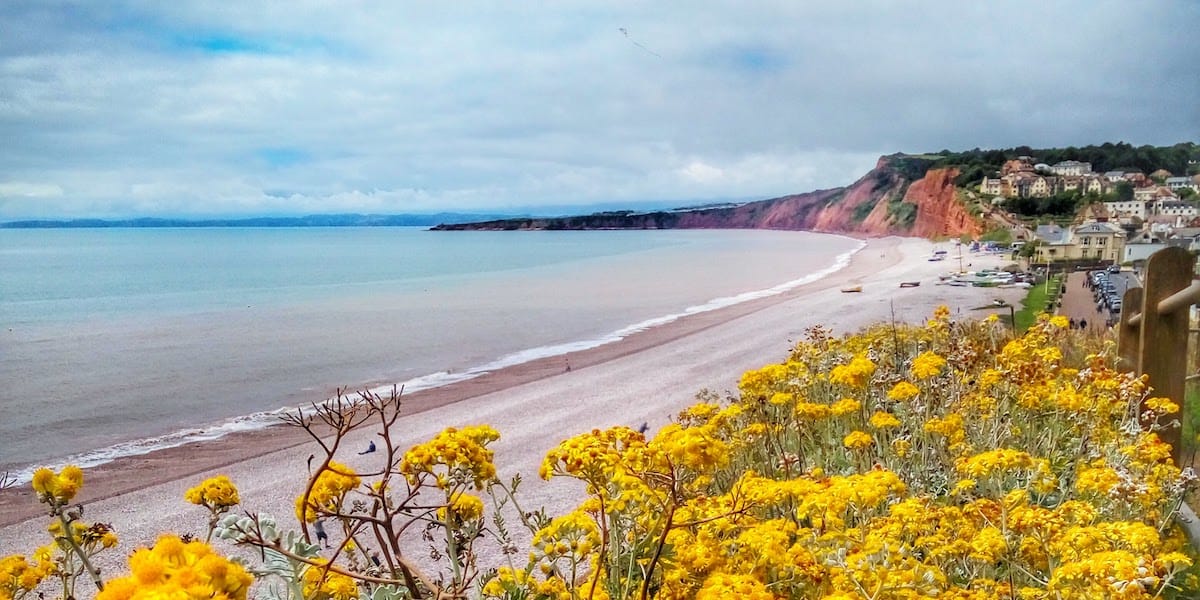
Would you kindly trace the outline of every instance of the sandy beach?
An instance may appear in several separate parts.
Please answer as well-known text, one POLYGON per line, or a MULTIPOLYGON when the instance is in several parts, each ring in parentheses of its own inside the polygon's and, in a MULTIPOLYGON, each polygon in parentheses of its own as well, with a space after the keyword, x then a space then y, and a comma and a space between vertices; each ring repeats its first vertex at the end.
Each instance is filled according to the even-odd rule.
MULTIPOLYGON (((406 414, 391 435, 406 447, 429 438, 445 427, 479 423, 492 424, 503 436, 494 446, 502 478, 519 472, 525 476, 522 498, 527 507, 546 506, 553 515, 578 503, 566 487, 542 483, 535 475, 544 453, 564 438, 595 427, 649 423, 651 435, 705 388, 720 392, 734 389, 742 371, 782 360, 793 342, 802 338, 805 328, 820 324, 841 334, 878 321, 922 322, 938 304, 947 304, 957 318, 983 318, 990 312, 969 310, 998 298, 1018 303, 1026 290, 937 286, 937 275, 957 268, 957 261, 929 262, 934 245, 926 240, 894 237, 870 240, 846 268, 826 278, 779 295, 688 317, 592 350, 523 364, 453 385, 406 395, 406 414), (862 285, 861 293, 842 293, 841 288, 862 285), (903 281, 921 281, 920 287, 899 288, 903 281)), ((306 461, 317 447, 300 432, 286 426, 273 428, 120 460, 87 471, 81 499, 88 519, 111 523, 121 539, 120 550, 107 553, 101 568, 110 575, 121 571, 125 555, 163 531, 203 533, 207 513, 184 502, 182 493, 204 477, 223 472, 239 485, 244 510, 274 513, 285 523, 293 523, 293 500, 301 490, 306 461)), ((43 513, 25 486, 0 492, 0 554, 27 553, 47 541, 43 513)), ((342 460, 353 467, 366 469, 375 457, 355 455, 377 433, 366 428, 352 435, 342 460)), ((973 254, 963 258, 974 269, 1006 265, 1004 257, 973 254)))

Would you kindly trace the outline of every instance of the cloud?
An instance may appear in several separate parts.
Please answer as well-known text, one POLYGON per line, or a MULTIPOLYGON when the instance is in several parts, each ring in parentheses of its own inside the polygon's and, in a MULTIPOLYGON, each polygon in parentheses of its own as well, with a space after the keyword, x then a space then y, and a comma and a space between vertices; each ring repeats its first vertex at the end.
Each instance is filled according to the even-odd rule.
POLYGON ((63 196, 63 190, 60 186, 50 183, 7 182, 5 183, 0 183, 0 197, 50 198, 63 196))
POLYGON ((366 8, 312 2, 274 3, 43 2, 30 0, 0 3, 0 20, 15 24, 0 40, 0 159, 0 182, 53 182, 60 194, 36 197, 0 187, 0 219, 47 216, 176 215, 479 209, 628 201, 767 197, 850 183, 885 153, 979 147, 1077 145, 1107 141, 1166 144, 1200 137, 1200 75, 1196 66, 1200 5, 1184 0, 1163 2, 1153 10, 1112 2, 977 4, 967 3, 693 3, 687 7, 584 1, 568 9, 469 2, 440 5, 386 3, 366 8))

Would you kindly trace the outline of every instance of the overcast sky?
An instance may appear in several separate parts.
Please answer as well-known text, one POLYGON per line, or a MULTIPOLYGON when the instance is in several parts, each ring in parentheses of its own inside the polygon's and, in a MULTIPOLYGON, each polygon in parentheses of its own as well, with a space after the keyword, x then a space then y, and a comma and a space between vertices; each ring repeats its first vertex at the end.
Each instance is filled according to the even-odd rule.
POLYGON ((880 154, 983 147, 1080 145, 1112 141, 1159 145, 1200 140, 1200 1, 934 2, 865 1, 695 2, 213 2, 4 0, 0 13, 0 220, 39 217, 207 216, 352 212, 395 213, 645 201, 693 203, 710 200, 763 198, 848 184, 868 170, 880 154))

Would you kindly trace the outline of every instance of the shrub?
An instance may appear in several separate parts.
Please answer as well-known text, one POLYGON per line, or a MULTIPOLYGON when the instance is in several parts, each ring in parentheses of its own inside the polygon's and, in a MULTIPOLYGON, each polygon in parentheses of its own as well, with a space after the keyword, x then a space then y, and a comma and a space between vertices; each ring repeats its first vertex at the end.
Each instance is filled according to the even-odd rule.
MULTIPOLYGON (((1176 425, 1177 404, 1149 395, 1143 379, 1116 371, 1112 345, 1073 335, 1063 317, 1044 317, 1015 340, 992 316, 981 322, 954 323, 944 307, 923 327, 880 325, 840 339, 813 327, 785 361, 744 373, 735 396, 722 400, 708 391, 651 439, 624 426, 586 432, 564 440, 548 452, 538 474, 580 480, 587 493, 573 512, 553 518, 517 505, 519 477, 506 485, 496 480, 490 444, 499 434, 487 426, 451 429, 405 451, 393 445, 389 432, 399 412, 399 401, 364 394, 357 403, 337 401, 291 419, 312 434, 326 454, 296 503, 300 532, 288 531, 268 515, 223 515, 213 527, 218 538, 253 547, 262 559, 254 574, 281 582, 277 598, 454 598, 472 595, 489 599, 674 598, 1122 598, 1193 597, 1198 590, 1191 552, 1174 519, 1193 476, 1171 463, 1170 450, 1155 432, 1176 425), (345 433, 369 425, 383 429, 382 467, 376 474, 359 474, 334 461, 345 433), (414 524, 433 548, 440 572, 428 573, 411 560, 421 546, 400 534, 414 524), (326 556, 311 540, 308 524, 319 519, 336 523, 336 549, 326 556), (475 544, 492 536, 503 550, 503 565, 477 566, 475 544), (504 517, 514 514, 532 535, 532 550, 522 559, 504 517)), ((167 537, 130 558, 133 575, 170 586, 175 562, 161 568, 155 557, 198 556, 186 577, 207 588, 171 590, 179 598, 245 597, 241 566, 215 555, 204 543, 167 537)), ((0 560, 0 587, 44 577, 70 553, 86 556, 65 532, 83 532, 63 510, 82 479, 67 471, 41 475, 39 493, 63 521, 51 550, 0 560)), ((214 478, 189 491, 188 499, 219 516, 238 498, 235 487, 214 478)))

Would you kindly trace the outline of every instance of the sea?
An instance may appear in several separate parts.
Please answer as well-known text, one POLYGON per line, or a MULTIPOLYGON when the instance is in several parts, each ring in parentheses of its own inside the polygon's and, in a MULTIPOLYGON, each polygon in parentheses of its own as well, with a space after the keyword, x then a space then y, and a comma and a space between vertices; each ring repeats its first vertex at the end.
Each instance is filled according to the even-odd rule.
POLYGON ((84 466, 276 424, 281 411, 328 399, 339 389, 389 388, 395 383, 410 391, 443 385, 522 362, 599 346, 688 315, 779 293, 830 274, 843 267, 863 243, 846 237, 802 232, 726 230, 519 232, 434 232, 419 228, 0 229, 0 470, 19 482, 28 481, 35 467, 73 462, 84 466))

